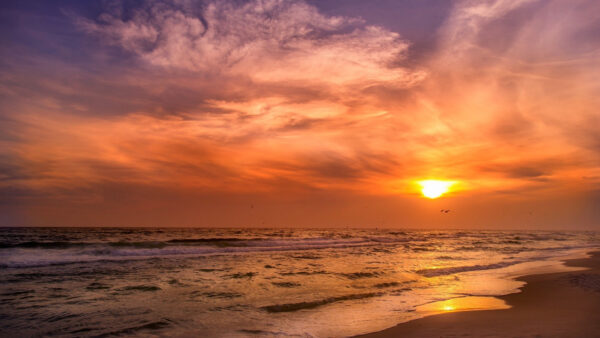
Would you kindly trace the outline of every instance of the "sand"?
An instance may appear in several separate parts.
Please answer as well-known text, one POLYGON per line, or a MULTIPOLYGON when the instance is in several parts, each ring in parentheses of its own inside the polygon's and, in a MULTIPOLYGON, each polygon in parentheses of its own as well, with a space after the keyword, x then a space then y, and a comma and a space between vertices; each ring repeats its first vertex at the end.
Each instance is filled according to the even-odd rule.
POLYGON ((522 292, 499 297, 512 307, 508 309, 443 313, 410 321, 382 331, 360 336, 365 338, 400 337, 571 337, 575 338, 592 337, 600 337, 600 252, 591 253, 591 258, 566 261, 566 265, 590 268, 586 270, 526 276, 518 279, 528 283, 521 288, 522 292))

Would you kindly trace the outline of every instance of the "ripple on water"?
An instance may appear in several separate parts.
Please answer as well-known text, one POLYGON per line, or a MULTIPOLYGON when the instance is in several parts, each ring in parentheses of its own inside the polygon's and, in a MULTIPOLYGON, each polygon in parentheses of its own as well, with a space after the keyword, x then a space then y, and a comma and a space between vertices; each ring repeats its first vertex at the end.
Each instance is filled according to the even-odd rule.
POLYGON ((243 296, 243 294, 235 292, 204 292, 199 295, 210 298, 216 298, 227 299, 238 298, 243 296))
POLYGON ((352 273, 340 273, 341 276, 354 280, 355 279, 368 278, 372 278, 380 276, 382 274, 379 272, 356 272, 352 273))
POLYGON ((161 288, 156 286, 150 285, 130 285, 132 286, 127 286, 120 289, 118 290, 123 291, 133 291, 152 292, 161 290, 161 288))
POLYGON ((278 304, 267 306, 261 307, 268 312, 276 313, 281 312, 289 312, 296 311, 304 309, 310 309, 329 304, 342 301, 363 299, 368 298, 380 296, 385 294, 381 292, 376 292, 374 293, 351 294, 342 296, 325 298, 320 300, 305 302, 278 304))
POLYGON ((97 282, 93 282, 86 287, 86 289, 91 290, 97 290, 110 289, 110 287, 109 285, 97 282))
POLYGON ((245 273, 236 273, 228 275, 223 276, 224 278, 235 279, 241 279, 246 278, 250 279, 257 275, 257 273, 253 272, 249 272, 245 273))
POLYGON ((279 287, 288 288, 298 287, 302 285, 300 283, 290 282, 272 282, 272 284, 279 287))
POLYGON ((96 337, 106 337, 126 335, 131 335, 139 333, 141 331, 153 331, 162 329, 170 326, 171 324, 166 320, 160 320, 162 321, 157 321, 137 326, 130 327, 102 334, 96 337))

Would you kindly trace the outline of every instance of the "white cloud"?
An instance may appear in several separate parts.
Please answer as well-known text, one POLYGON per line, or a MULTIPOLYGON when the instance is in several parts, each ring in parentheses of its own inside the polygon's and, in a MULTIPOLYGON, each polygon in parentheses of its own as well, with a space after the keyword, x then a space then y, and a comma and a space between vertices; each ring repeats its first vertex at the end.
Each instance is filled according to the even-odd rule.
POLYGON ((316 85, 354 85, 365 86, 383 83, 398 86, 409 86, 421 80, 425 74, 397 66, 397 62, 403 58, 409 45, 396 33, 377 26, 367 26, 360 19, 322 15, 316 8, 301 1, 255 0, 242 5, 226 1, 214 1, 201 8, 175 3, 168 4, 149 1, 125 19, 120 10, 103 14, 95 21, 80 18, 79 23, 85 29, 137 55, 150 64, 163 67, 247 77, 258 82, 277 82, 300 81, 316 85))
POLYGON ((453 59, 458 61, 467 56, 466 54, 473 46, 478 35, 485 24, 527 4, 538 0, 464 0, 456 4, 454 9, 441 31, 441 51, 444 52, 446 59, 453 59))

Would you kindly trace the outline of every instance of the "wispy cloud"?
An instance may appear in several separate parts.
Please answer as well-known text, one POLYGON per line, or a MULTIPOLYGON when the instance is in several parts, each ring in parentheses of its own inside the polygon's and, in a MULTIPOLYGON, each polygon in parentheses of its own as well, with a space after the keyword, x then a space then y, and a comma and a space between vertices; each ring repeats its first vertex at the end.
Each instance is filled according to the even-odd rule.
POLYGON ((421 80, 424 74, 396 66, 406 53, 409 44, 402 40, 399 34, 376 26, 371 26, 356 18, 326 16, 302 1, 254 0, 243 4, 227 1, 214 1, 201 6, 194 6, 187 4, 150 1, 126 14, 120 9, 102 14, 95 20, 78 18, 79 25, 87 31, 96 35, 133 53, 152 65, 208 73, 228 74, 249 78, 258 82, 311 82, 317 85, 370 85, 382 82, 405 86, 410 85, 421 80))

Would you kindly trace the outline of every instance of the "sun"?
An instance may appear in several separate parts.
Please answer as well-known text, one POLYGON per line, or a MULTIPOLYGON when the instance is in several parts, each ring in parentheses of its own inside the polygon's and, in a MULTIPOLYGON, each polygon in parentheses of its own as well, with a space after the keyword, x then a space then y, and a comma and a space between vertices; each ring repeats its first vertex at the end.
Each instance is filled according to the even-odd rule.
POLYGON ((433 199, 437 198, 441 196, 445 193, 448 192, 450 187, 457 182, 452 181, 430 180, 425 180, 417 182, 421 187, 421 191, 424 196, 428 198, 433 199))

